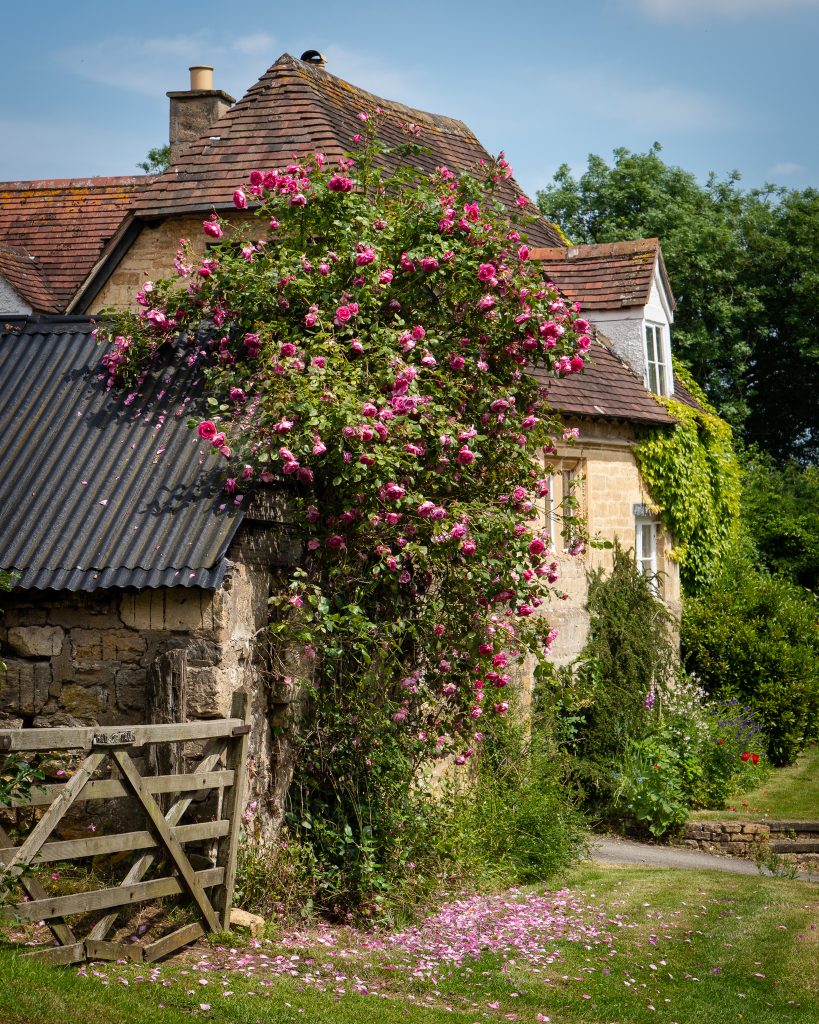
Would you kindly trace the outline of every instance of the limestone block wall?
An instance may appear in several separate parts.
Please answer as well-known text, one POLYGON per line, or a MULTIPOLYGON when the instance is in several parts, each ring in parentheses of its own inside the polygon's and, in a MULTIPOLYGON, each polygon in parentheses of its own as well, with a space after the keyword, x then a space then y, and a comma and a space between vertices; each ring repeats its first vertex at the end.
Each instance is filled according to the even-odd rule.
POLYGON ((752 858, 754 850, 770 840, 771 828, 768 824, 711 821, 692 822, 686 826, 683 836, 684 845, 690 848, 700 849, 719 854, 752 858))
POLYGON ((0 728, 54 727, 77 725, 123 725, 148 721, 146 698, 149 675, 158 656, 179 648, 186 654, 188 720, 222 717, 229 713, 232 693, 243 685, 252 695, 252 726, 249 764, 250 798, 259 801, 262 824, 271 828, 280 819, 292 753, 284 730, 270 728, 279 725, 298 709, 299 680, 311 668, 289 651, 277 669, 288 672, 291 683, 282 685, 268 659, 269 650, 256 641, 266 633, 270 589, 279 585, 273 574, 284 571, 293 555, 281 533, 262 522, 245 522, 229 552, 233 563, 222 586, 215 592, 183 587, 82 593, 39 591, 0 593, 0 655, 9 668, 0 678, 0 728))
MULTIPOLYGON (((636 541, 634 506, 649 503, 650 497, 644 485, 632 449, 636 438, 629 424, 598 421, 583 421, 575 424, 580 429, 580 437, 573 445, 561 445, 551 462, 553 482, 552 502, 557 509, 565 499, 566 478, 563 471, 570 468, 576 474, 575 494, 579 503, 578 511, 586 520, 590 536, 613 542, 617 538, 624 547, 633 549, 636 541)), ((566 601, 552 601, 543 612, 559 632, 551 654, 557 665, 567 664, 580 653, 588 633, 589 617, 585 606, 587 597, 586 574, 589 569, 611 569, 613 562, 612 550, 588 547, 581 555, 573 557, 565 551, 566 542, 559 534, 559 521, 555 538, 556 556, 562 574, 558 585, 568 596, 566 601)), ((658 565, 661 575, 660 595, 674 615, 678 617, 681 611, 680 583, 678 565, 670 556, 672 546, 671 537, 661 528, 658 537, 658 565)))
MULTIPOLYGON (((176 274, 173 263, 180 239, 185 238, 191 242, 195 252, 204 256, 208 239, 202 230, 203 215, 191 217, 172 217, 155 224, 146 224, 108 280, 91 304, 90 312, 98 312, 104 308, 134 309, 139 308, 134 297, 145 281, 176 274)), ((227 213, 225 217, 231 228, 236 231, 245 225, 258 223, 256 217, 227 213)), ((251 233, 250 237, 259 237, 251 233)))

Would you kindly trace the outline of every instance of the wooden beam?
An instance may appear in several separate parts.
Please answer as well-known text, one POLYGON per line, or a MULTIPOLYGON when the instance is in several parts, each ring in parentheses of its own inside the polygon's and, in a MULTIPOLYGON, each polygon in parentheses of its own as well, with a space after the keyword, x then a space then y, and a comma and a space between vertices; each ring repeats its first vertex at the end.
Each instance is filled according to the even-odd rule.
POLYGON ((133 962, 144 962, 144 947, 138 943, 127 943, 96 940, 85 940, 85 954, 87 960, 129 960, 133 962))
MULTIPOLYGON (((158 842, 150 831, 136 831, 111 835, 45 843, 34 861, 34 866, 44 863, 154 848, 158 842)), ((171 831, 178 842, 183 843, 223 837, 229 833, 230 821, 226 820, 197 823, 173 827, 171 831)), ((17 852, 16 846, 0 847, 0 864, 12 863, 17 852)))
MULTIPOLYGON (((0 922, 11 923, 18 919, 37 921, 124 906, 184 892, 186 887, 175 877, 167 877, 150 881, 38 900, 25 903, 0 907, 0 922)), ((220 868, 211 868, 196 873, 197 882, 203 888, 218 886, 224 879, 224 870, 220 868)))
MULTIPOLYGON (((233 785, 233 773, 229 771, 218 771, 214 772, 197 772, 163 776, 147 777, 144 782, 151 793, 176 793, 198 791, 207 789, 227 787, 233 785)), ((130 789, 117 779, 91 780, 74 801, 78 803, 90 800, 119 798, 130 795, 130 789)), ((9 806, 15 808, 49 805, 65 788, 66 783, 38 787, 31 790, 30 799, 19 799, 11 801, 9 806)))
POLYGON ((153 795, 148 792, 140 775, 126 749, 116 749, 112 755, 124 777, 143 806, 157 834, 209 927, 213 931, 220 931, 220 924, 207 895, 198 881, 195 873, 180 843, 173 835, 160 807, 153 795))
POLYGON ((214 902, 220 914, 222 930, 229 932, 240 828, 245 799, 250 715, 250 697, 246 690, 242 689, 233 693, 231 713, 233 718, 240 718, 246 727, 236 731, 230 745, 226 767, 235 773, 234 785, 224 797, 221 814, 231 822, 227 839, 221 843, 217 857, 217 865, 225 868, 225 885, 214 895, 214 902))
MULTIPOLYGON (((50 751, 72 749, 90 749, 94 742, 94 737, 107 731, 102 727, 66 728, 20 729, 0 731, 0 740, 8 739, 10 746, 3 748, 7 751, 50 751)), ((216 719, 186 723, 128 726, 127 731, 133 733, 134 738, 129 746, 140 746, 145 744, 204 739, 230 736, 233 728, 245 724, 239 719, 216 719)))
POLYGON ((53 966, 71 964, 85 960, 85 943, 79 942, 69 945, 55 946, 36 950, 22 955, 44 962, 53 966))
POLYGON ((205 931, 199 923, 192 923, 177 930, 144 947, 144 960, 149 963, 161 958, 189 943, 193 942, 204 935, 205 931))

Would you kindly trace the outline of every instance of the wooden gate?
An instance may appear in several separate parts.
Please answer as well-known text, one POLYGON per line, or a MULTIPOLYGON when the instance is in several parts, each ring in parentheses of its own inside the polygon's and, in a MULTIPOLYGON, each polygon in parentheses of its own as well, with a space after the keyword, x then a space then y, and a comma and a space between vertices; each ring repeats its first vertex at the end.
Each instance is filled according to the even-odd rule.
MULTIPOLYGON (((249 725, 249 697, 242 690, 234 695, 230 719, 116 728, 61 728, 0 731, 0 752, 36 752, 81 751, 81 762, 65 782, 32 788, 29 800, 16 801, 14 807, 47 807, 20 846, 13 845, 7 832, 0 825, 0 869, 7 880, 11 876, 26 891, 29 900, 0 909, 0 920, 7 924, 17 921, 46 922, 58 944, 32 953, 52 963, 66 964, 88 959, 123 959, 152 962, 205 934, 229 928, 240 822, 244 801, 249 725), (189 895, 198 920, 146 944, 107 940, 121 908, 181 893, 189 895), (119 885, 63 895, 50 895, 33 871, 42 864, 133 852, 137 855, 119 885), (75 803, 133 797, 146 818, 147 829, 49 842, 56 827, 75 803), (166 775, 143 775, 133 757, 136 749, 190 741, 205 742, 193 770, 166 775), (194 800, 216 790, 214 820, 180 824, 194 800), (212 841, 218 850, 211 866, 196 870, 184 844, 204 840, 212 841), (64 921, 66 917, 104 911, 83 938, 64 921), (145 878, 152 866, 164 863, 162 877, 145 878), (165 811, 156 798, 165 795, 165 811), (99 777, 107 769, 109 778, 99 777)), ((140 756, 141 765, 168 762, 165 758, 140 756)))

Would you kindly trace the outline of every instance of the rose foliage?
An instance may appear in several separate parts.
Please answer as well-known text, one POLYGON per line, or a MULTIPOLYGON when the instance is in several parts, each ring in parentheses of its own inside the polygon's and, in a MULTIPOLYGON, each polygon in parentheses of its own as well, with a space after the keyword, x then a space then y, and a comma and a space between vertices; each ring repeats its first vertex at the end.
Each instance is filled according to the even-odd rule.
MULTIPOLYGON (((512 171, 504 159, 458 176, 443 166, 427 176, 414 166, 423 153, 409 125, 406 145, 390 150, 378 140, 379 112, 363 115, 351 155, 330 168, 319 154, 277 170, 259 169, 233 196, 238 209, 255 208, 257 220, 210 217, 203 231, 216 242, 203 259, 183 244, 176 257, 177 278, 143 286, 138 313, 117 313, 107 331, 112 345, 104 360, 111 382, 137 387, 146 367, 165 358, 201 368, 210 412, 194 422, 205 448, 225 463, 225 505, 242 503, 260 485, 277 488, 302 534, 303 562, 279 602, 277 633, 311 660, 319 735, 323 710, 348 716, 331 735, 335 779, 371 769, 385 750, 409 780, 423 762, 448 755, 463 764, 478 750, 485 722, 507 713, 510 668, 525 652, 542 660, 555 635, 538 609, 553 591, 559 574, 538 500, 547 494, 547 462, 558 427, 549 414, 544 378, 581 371, 589 327, 528 259, 525 199, 510 209, 499 197, 512 171)), ((317 743, 307 760, 322 775, 317 743)))

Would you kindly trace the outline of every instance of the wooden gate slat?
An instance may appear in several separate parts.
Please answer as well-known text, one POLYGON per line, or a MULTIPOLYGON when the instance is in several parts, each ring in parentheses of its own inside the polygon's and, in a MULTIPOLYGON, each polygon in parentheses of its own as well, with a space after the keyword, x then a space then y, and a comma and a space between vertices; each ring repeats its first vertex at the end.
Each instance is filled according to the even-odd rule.
MULTIPOLYGON (((225 740, 213 740, 196 767, 195 772, 208 772, 218 764, 224 754, 225 740)), ((155 859, 155 853, 145 853, 131 867, 121 885, 130 885, 140 880, 147 872, 155 859)), ((172 826, 178 823, 190 805, 193 797, 179 797, 166 814, 164 819, 172 826)), ((89 935, 90 939, 99 940, 104 939, 118 916, 114 913, 105 916, 96 924, 89 935)))
MULTIPOLYGON (((45 863, 153 848, 157 846, 157 841, 150 831, 137 831, 83 839, 50 842, 45 844, 37 855, 34 866, 45 863)), ((224 837, 229 833, 230 820, 223 820, 176 826, 171 829, 173 835, 181 843, 224 837)), ((0 864, 11 863, 14 859, 18 848, 13 846, 0 848, 0 864)), ((7 836, 0 835, 0 841, 7 840, 7 836)))
POLYGON ((127 751, 123 749, 113 750, 113 757, 130 786, 144 808, 161 841, 211 930, 218 932, 220 925, 209 899, 196 878, 196 874, 182 846, 173 835, 160 807, 153 795, 148 792, 141 777, 127 751))
POLYGON ((39 851, 56 825, 72 805, 77 795, 93 773, 108 755, 108 751, 93 751, 85 759, 77 771, 34 828, 18 851, 14 861, 7 869, 9 875, 14 876, 19 875, 30 863, 39 851))
POLYGON ((23 955, 41 961, 53 966, 70 964, 79 962, 85 959, 85 942, 76 942, 70 945, 56 946, 35 950, 23 955))
POLYGON ((144 947, 144 962, 152 962, 163 957, 189 943, 195 941, 204 935, 205 931, 199 923, 192 923, 177 930, 144 947))
POLYGON ((133 962, 144 962, 144 947, 138 943, 111 942, 99 940, 85 940, 85 955, 88 960, 129 960, 133 962))
MULTIPOLYGON (((18 880, 32 900, 40 900, 48 897, 48 893, 35 876, 23 874, 18 880)), ((77 939, 70 927, 61 921, 51 921, 48 925, 53 935, 65 946, 77 944, 77 939)), ((0 842, 10 844, 11 840, 5 830, 0 825, 0 842)))
MULTIPOLYGON (((123 906, 184 892, 186 887, 175 877, 166 877, 151 881, 55 897, 0 908, 0 921, 13 922, 18 919, 37 921, 123 906)), ((221 884, 224 878, 224 868, 210 868, 196 873, 198 884, 205 889, 221 884)))
MULTIPOLYGON (((10 741, 5 750, 18 751, 90 749, 94 742, 94 737, 106 731, 105 727, 84 727, 76 728, 57 728, 1 730, 0 739, 10 741)), ((158 743, 224 737, 230 737, 234 728, 241 727, 244 723, 238 719, 217 719, 213 720, 161 725, 136 725, 127 727, 127 731, 133 733, 132 748, 149 743, 158 743)))
MULTIPOLYGON (((217 771, 174 775, 149 777, 144 780, 150 793, 176 793, 198 791, 232 786, 234 780, 232 771, 217 771)), ((109 799, 130 796, 130 790, 117 779, 90 780, 75 800, 76 803, 100 799, 109 799)), ((30 799, 19 799, 10 802, 9 806, 15 808, 48 805, 64 790, 67 783, 32 788, 30 799)))

